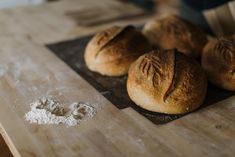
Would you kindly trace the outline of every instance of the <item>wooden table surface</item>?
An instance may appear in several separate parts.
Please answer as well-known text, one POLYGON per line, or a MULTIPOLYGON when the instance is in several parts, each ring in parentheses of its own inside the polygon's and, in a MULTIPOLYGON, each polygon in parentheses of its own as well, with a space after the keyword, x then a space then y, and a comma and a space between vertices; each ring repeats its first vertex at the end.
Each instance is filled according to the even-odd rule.
MULTIPOLYGON (((46 48, 45 44, 53 43, 91 34, 111 25, 118 24, 122 25, 129 24, 142 24, 147 21, 150 17, 146 17, 130 20, 118 21, 102 25, 89 27, 79 26, 76 20, 67 16, 67 12, 74 12, 98 6, 108 8, 114 5, 119 5, 119 2, 112 0, 101 0, 97 1, 89 0, 63 0, 32 7, 28 7, 0 10, 0 121, 0 132, 15 157, 53 157, 98 156, 102 157, 117 156, 169 156, 234 156, 235 152, 235 95, 222 101, 187 115, 179 119, 163 125, 155 125, 130 108, 119 110, 100 94, 89 84, 46 48), (29 103, 38 98, 47 95, 51 95, 63 102, 70 103, 76 101, 85 101, 93 104, 97 104, 97 115, 91 120, 81 125, 74 127, 57 126, 51 125, 34 125, 30 124, 24 120, 24 115, 29 109, 29 103)), ((8 156, 6 148, 0 139, 0 156, 8 156)))

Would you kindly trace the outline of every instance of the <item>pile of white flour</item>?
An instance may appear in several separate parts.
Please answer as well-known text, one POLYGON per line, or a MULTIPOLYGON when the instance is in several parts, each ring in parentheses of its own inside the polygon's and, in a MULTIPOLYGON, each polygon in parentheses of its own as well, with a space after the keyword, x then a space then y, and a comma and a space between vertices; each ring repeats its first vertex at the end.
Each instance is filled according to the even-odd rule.
POLYGON ((78 104, 77 102, 73 103, 68 107, 70 108, 64 108, 60 103, 56 101, 51 98, 42 98, 30 104, 31 109, 32 110, 25 114, 25 119, 31 123, 44 124, 64 124, 68 126, 73 126, 77 125, 83 121, 86 121, 92 118, 96 114, 95 110, 92 106, 87 103, 79 102, 78 104))

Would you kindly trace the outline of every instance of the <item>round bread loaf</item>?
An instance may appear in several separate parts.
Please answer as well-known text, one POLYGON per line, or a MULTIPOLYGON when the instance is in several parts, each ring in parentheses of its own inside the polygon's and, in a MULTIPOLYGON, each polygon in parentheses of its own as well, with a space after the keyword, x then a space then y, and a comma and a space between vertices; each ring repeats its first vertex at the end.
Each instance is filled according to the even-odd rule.
POLYGON ((143 32, 152 44, 163 49, 171 49, 175 48, 179 51, 189 56, 194 57, 198 57, 201 55, 203 48, 207 41, 207 39, 206 35, 201 29, 194 25, 174 15, 171 15, 164 18, 157 20, 153 20, 147 23, 144 27, 143 32))
POLYGON ((207 86, 207 80, 203 70, 197 62, 193 59, 188 57, 183 54, 178 52, 175 50, 155 50, 151 52, 143 55, 136 60, 132 65, 129 70, 127 84, 127 88, 128 94, 133 101, 138 105, 143 108, 151 111, 169 114, 183 114, 194 110, 200 106, 203 102, 206 94, 207 86))
POLYGON ((231 37, 222 37, 216 40, 209 41, 205 47, 203 51, 201 63, 208 77, 209 81, 216 85, 217 86, 227 90, 235 91, 235 36, 231 37))
POLYGON ((114 76, 119 76, 127 74, 129 68, 132 63, 141 55, 146 52, 150 50, 150 45, 147 39, 138 31, 132 26, 121 27, 115 26, 110 28, 95 35, 88 44, 86 48, 84 56, 85 62, 88 68, 92 71, 98 72, 103 75, 114 76))

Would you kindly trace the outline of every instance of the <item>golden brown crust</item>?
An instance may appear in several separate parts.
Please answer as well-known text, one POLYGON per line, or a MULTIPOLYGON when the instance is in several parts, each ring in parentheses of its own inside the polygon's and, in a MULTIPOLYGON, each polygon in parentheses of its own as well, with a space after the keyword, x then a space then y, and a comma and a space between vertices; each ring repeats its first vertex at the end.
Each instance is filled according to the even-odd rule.
POLYGON ((140 57, 133 63, 129 71, 128 75, 127 86, 127 90, 130 97, 136 104, 146 109, 151 111, 164 113, 171 114, 181 114, 189 112, 199 107, 203 103, 206 93, 207 85, 207 81, 204 73, 202 69, 198 63, 192 59, 187 57, 182 54, 177 52, 174 50, 155 50, 140 57))
POLYGON ((126 74, 129 68, 130 64, 138 58, 142 54, 150 49, 150 45, 147 39, 139 32, 132 26, 121 27, 115 26, 106 30, 95 35, 92 39, 88 44, 86 48, 84 57, 87 65, 90 70, 97 72, 104 75, 113 76, 118 76, 126 74))
POLYGON ((227 90, 235 91, 235 36, 231 36, 233 37, 221 37, 221 38, 210 41, 204 48, 201 62, 204 69, 210 81, 217 86, 227 90))
POLYGON ((196 57, 200 56, 203 48, 207 41, 207 38, 203 31, 199 28, 192 24, 174 15, 170 15, 172 16, 169 16, 159 20, 155 20, 148 22, 145 26, 143 31, 146 36, 152 43, 158 47, 165 49, 171 49, 175 48, 179 51, 189 56, 196 57))

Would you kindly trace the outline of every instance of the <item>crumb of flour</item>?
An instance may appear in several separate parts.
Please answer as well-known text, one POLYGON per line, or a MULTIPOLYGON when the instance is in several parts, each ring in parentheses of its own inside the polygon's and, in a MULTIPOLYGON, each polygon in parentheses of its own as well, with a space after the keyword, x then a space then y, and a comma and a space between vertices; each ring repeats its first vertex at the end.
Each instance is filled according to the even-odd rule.
POLYGON ((55 100, 51 98, 42 98, 30 104, 31 110, 27 113, 25 115, 25 119, 31 123, 44 124, 64 124, 68 126, 73 126, 77 125, 82 122, 91 119, 96 113, 94 109, 90 104, 81 102, 76 102, 71 104, 68 109, 65 109, 60 103, 55 100))

